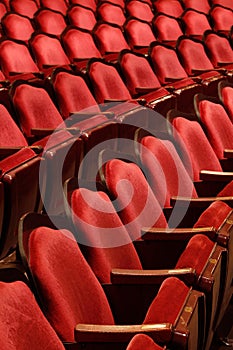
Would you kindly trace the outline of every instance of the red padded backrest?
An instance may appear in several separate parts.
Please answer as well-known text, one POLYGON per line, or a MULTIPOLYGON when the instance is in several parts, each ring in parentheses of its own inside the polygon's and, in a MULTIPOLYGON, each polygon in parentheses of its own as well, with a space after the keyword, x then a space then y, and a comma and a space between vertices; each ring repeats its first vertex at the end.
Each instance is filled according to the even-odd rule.
MULTIPOLYGON (((216 155, 199 123, 195 121, 190 121, 182 117, 178 117, 173 120, 173 125, 175 129, 174 136, 177 141, 183 149, 185 148, 184 152, 186 151, 189 156, 191 162, 193 175, 193 180, 195 181, 199 180, 199 174, 201 170, 205 170, 222 171, 219 161, 216 155)), ((189 165, 187 165, 187 169, 189 169, 189 165)))
POLYGON ((68 11, 68 15, 70 23, 80 28, 85 29, 91 31, 94 27, 96 23, 96 20, 94 12, 91 9, 85 8, 81 6, 74 6, 68 11))
POLYGON ((144 348, 144 349, 151 350, 162 350, 163 348, 158 345, 148 336, 144 334, 138 334, 133 337, 128 345, 126 350, 140 350, 144 348))
POLYGON ((142 227, 166 227, 167 223, 160 206, 140 168, 135 164, 131 163, 127 163, 117 159, 114 159, 106 163, 105 170, 105 177, 107 186, 111 194, 114 196, 120 217, 132 239, 137 239, 141 237, 141 231, 142 227))
POLYGON ((214 68, 211 62, 207 56, 205 52, 204 48, 202 44, 188 39, 183 39, 179 44, 179 48, 178 48, 183 60, 184 64, 183 64, 186 71, 188 75, 192 75, 192 69, 204 69, 208 70, 214 68))
POLYGON ((62 36, 62 40, 67 54, 71 61, 72 60, 76 58, 81 59, 91 58, 94 57, 99 58, 102 56, 101 55, 95 44, 92 36, 90 33, 84 32, 80 30, 74 29, 70 29, 62 36))
POLYGON ((226 64, 229 63, 233 63, 233 51, 229 42, 227 38, 218 35, 213 33, 210 33, 205 39, 205 44, 208 49, 209 49, 209 56, 214 66, 217 67, 221 62, 226 64))
POLYGON ((42 69, 44 64, 45 65, 68 65, 70 62, 63 49, 59 40, 55 38, 42 34, 39 34, 35 36, 31 42, 31 45, 34 53, 36 57, 37 63, 39 68, 42 69))
POLYGON ((0 147, 16 147, 21 146, 23 147, 28 145, 28 144, 21 131, 16 124, 7 110, 4 106, 0 104, 0 122, 1 126, 0 141, 0 147))
POLYGON ((223 8, 216 6, 211 12, 211 17, 214 23, 213 28, 214 30, 219 31, 224 31, 228 32, 231 29, 233 21, 233 12, 231 9, 223 8))
POLYGON ((29 244, 30 267, 37 284, 41 297, 46 307, 46 316, 59 337, 64 341, 74 341, 74 329, 76 325, 80 323, 97 324, 114 324, 113 317, 106 297, 101 287, 94 274, 81 253, 76 241, 70 232, 66 230, 55 230, 44 227, 38 227, 30 233, 29 244))
POLYGON ((89 76, 91 80, 94 91, 95 97, 98 103, 104 103, 105 98, 106 99, 127 100, 131 99, 131 96, 115 67, 105 64, 101 62, 93 62, 90 67, 89 72, 89 76))
POLYGON ((83 188, 73 191, 71 202, 71 205, 73 213, 73 221, 81 234, 85 245, 84 250, 87 260, 101 283, 110 283, 110 273, 113 268, 138 269, 143 269, 133 244, 125 228, 115 210, 110 200, 106 194, 102 192, 96 192, 83 188))
POLYGON ((218 158, 220 159, 224 158, 224 149, 233 149, 233 125, 225 110, 223 106, 220 105, 207 100, 203 100, 199 102, 199 111, 202 121, 206 128, 208 138, 218 158))
POLYGON ((170 1, 164 0, 158 0, 154 2, 154 6, 157 12, 161 12, 175 17, 179 17, 182 15, 183 9, 179 1, 175 0, 168 0, 170 1))
POLYGON ((36 2, 31 0, 23 0, 25 1, 19 0, 12 0, 10 3, 10 5, 11 9, 20 14, 28 17, 33 18, 34 14, 38 9, 38 6, 36 2))
POLYGON ((183 33, 180 26, 176 19, 177 18, 172 18, 162 14, 160 15, 154 19, 153 23, 156 29, 157 33, 157 39, 160 41, 175 41, 177 40, 179 36, 183 35, 183 33))
POLYGON ((135 0, 132 0, 126 4, 126 8, 129 14, 129 16, 135 17, 148 22, 151 22, 154 16, 154 15, 149 4, 147 3, 135 0))
POLYGON ((14 105, 17 110, 19 117, 21 126, 26 136, 31 136, 31 128, 47 128, 56 129, 63 121, 63 120, 57 109, 48 94, 43 88, 39 88, 35 87, 25 84, 20 84, 15 90, 13 97, 13 101, 14 105))
POLYGON ((179 60, 175 51, 162 46, 154 46, 151 51, 150 56, 151 57, 153 66, 157 75, 159 79, 162 84, 166 84, 167 80, 169 80, 169 78, 182 79, 187 77, 187 74, 181 64, 179 60))
POLYGON ((72 4, 76 4, 84 6, 90 8, 94 11, 96 10, 96 4, 95 0, 72 0, 70 1, 72 4))
POLYGON ((125 53, 121 59, 121 68, 126 81, 126 84, 131 94, 133 95, 137 94, 136 88, 139 87, 157 88, 161 87, 161 86, 149 63, 145 57, 138 56, 131 53, 125 53))
POLYGON ((56 95, 60 110, 62 115, 66 118, 68 117, 70 113, 78 112, 83 110, 91 112, 99 113, 100 110, 94 98, 85 82, 82 77, 73 75, 66 72, 60 72, 56 74, 56 75, 53 81, 53 85, 56 95))
POLYGON ((232 122, 233 122, 233 91, 233 87, 229 87, 227 86, 222 89, 222 99, 224 106, 225 107, 232 122))
POLYGON ((211 30, 211 27, 209 22, 205 14, 200 13, 193 11, 187 11, 182 17, 183 22, 184 20, 185 26, 185 33, 188 35, 195 35, 202 36, 205 31, 207 30, 211 30))
POLYGON ((51 11, 48 9, 44 9, 38 13, 35 18, 37 25, 41 31, 47 33, 55 35, 60 35, 66 27, 66 23, 64 17, 61 13, 57 12, 51 11))
POLYGON ((125 26, 125 31, 127 35, 127 40, 130 46, 133 48, 136 46, 142 46, 146 47, 150 45, 151 42, 156 41, 155 35, 154 35, 152 30, 149 24, 144 22, 139 22, 141 21, 134 19, 130 19, 125 26))
POLYGON ((219 4, 225 7, 231 8, 233 11, 233 4, 231 0, 212 0, 211 2, 214 4, 219 4))
POLYGON ((41 0, 41 6, 45 7, 50 8, 53 10, 59 11, 60 12, 64 15, 66 15, 67 8, 67 4, 65 0, 41 0))
POLYGON ((2 3, 0 3, 0 20, 7 12, 6 6, 2 3))
MULTIPOLYGON (((208 13, 210 9, 210 5, 208 1, 209 0, 198 0, 200 1, 194 0, 184 0, 184 4, 186 8, 191 8, 199 11, 208 14, 208 13)), ((213 2, 212 0, 211 2, 213 2)))
POLYGON ((94 33, 98 43, 99 49, 102 54, 114 52, 119 52, 124 49, 129 49, 129 47, 120 28, 118 27, 114 27, 110 25, 104 23, 99 25, 96 29, 94 33))
POLYGON ((31 23, 29 18, 20 15, 15 13, 9 13, 4 19, 2 22, 3 27, 7 37, 18 40, 27 41, 29 40, 31 36, 34 31, 34 29, 31 23))
POLYGON ((0 45, 0 56, 1 68, 6 77, 10 77, 10 72, 17 72, 21 73, 30 72, 38 72, 39 70, 37 66, 33 60, 30 54, 28 49, 25 45, 13 42, 14 41, 7 40, 3 41, 0 45))
POLYGON ((170 141, 165 140, 161 140, 151 136, 146 136, 141 141, 142 146, 141 149, 141 158, 142 164, 146 171, 148 181, 155 195, 161 206, 170 207, 170 200, 172 196, 176 196, 193 197, 197 198, 197 194, 192 181, 173 145, 170 141))
MULTIPOLYGON (((214 201, 208 208, 208 210, 206 210, 202 213, 197 221, 194 226, 195 227, 206 227, 210 225, 218 230, 232 210, 232 208, 225 203, 221 201, 214 201)), ((232 182, 231 185, 232 187, 232 182)))
POLYGON ((51 326, 42 313, 35 300, 35 298, 29 288, 22 281, 15 281, 17 282, 8 283, 0 282, 0 291, 1 295, 0 310, 0 335, 2 348, 9 349, 28 350, 32 349, 37 350, 44 348, 44 349, 59 350, 65 349, 51 326))
POLYGON ((124 23, 126 19, 122 8, 121 6, 115 6, 112 4, 107 3, 103 2, 98 8, 98 13, 100 17, 102 20, 107 22, 116 24, 122 26, 123 26, 124 23))

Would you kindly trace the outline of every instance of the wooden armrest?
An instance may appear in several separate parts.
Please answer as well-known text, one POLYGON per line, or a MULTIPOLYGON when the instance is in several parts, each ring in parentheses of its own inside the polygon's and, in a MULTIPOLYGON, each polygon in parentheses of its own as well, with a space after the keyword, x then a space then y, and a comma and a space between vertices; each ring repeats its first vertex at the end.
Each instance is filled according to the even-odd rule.
POLYGON ((186 207, 187 207, 188 204, 191 207, 201 208, 209 206, 212 202, 217 201, 222 201, 227 202, 231 207, 233 203, 233 196, 231 197, 205 197, 195 198, 181 197, 177 197, 175 196, 171 198, 170 202, 171 206, 173 206, 178 202, 179 204, 177 205, 182 205, 186 207))
POLYGON ((177 269, 149 270, 138 270, 116 269, 111 270, 111 282, 114 284, 154 284, 159 285, 167 278, 173 276, 177 276, 183 280, 191 285, 195 280, 195 270, 191 268, 185 268, 181 269, 177 269))
POLYGON ((173 229, 167 228, 142 228, 142 239, 145 240, 162 240, 160 241, 172 240, 181 241, 189 239, 195 235, 196 234, 202 234, 206 235, 210 238, 213 239, 216 237, 217 233, 215 228, 213 227, 205 227, 201 228, 177 228, 173 229))
POLYGON ((102 325, 84 324, 80 324, 76 325, 75 330, 75 340, 80 343, 81 342, 118 342, 124 342, 128 343, 135 334, 142 333, 150 335, 155 341, 159 342, 166 343, 170 341, 172 336, 172 325, 169 323, 163 323, 159 324, 153 324, 131 325, 127 326, 123 325, 102 325))
POLYGON ((41 153, 43 151, 43 147, 38 145, 39 146, 34 146, 18 147, 1 147, 0 150, 0 157, 7 157, 14 154, 20 150, 24 148, 29 148, 31 149, 37 154, 41 153))
POLYGON ((233 149, 225 149, 224 152, 224 157, 227 158, 233 158, 233 149))
POLYGON ((214 171, 202 170, 200 173, 200 178, 201 180, 210 181, 215 181, 228 182, 233 180, 233 172, 226 172, 214 171))

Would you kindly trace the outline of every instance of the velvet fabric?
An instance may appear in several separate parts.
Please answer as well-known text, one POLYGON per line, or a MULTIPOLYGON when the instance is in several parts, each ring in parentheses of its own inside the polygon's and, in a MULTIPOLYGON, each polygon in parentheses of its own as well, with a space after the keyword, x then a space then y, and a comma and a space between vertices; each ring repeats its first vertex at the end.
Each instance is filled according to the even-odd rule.
POLYGON ((98 25, 94 32, 95 37, 98 44, 98 47, 102 55, 109 53, 119 52, 124 49, 129 49, 129 47, 124 36, 120 27, 115 27, 110 24, 105 23, 101 23, 103 24, 98 25))
POLYGON ((222 101, 233 124, 233 102, 232 104, 233 98, 233 87, 227 86, 222 89, 222 101))
POLYGON ((130 52, 131 53, 126 53, 122 56, 120 64, 124 76, 126 81, 126 84, 132 96, 137 94, 136 87, 145 87, 158 89, 161 86, 148 61, 144 57, 138 56, 130 52))
POLYGON ((82 111, 85 112, 100 113, 100 109, 96 101, 90 91, 86 83, 82 77, 71 74, 67 72, 61 71, 56 74, 53 80, 53 86, 59 106, 60 111, 65 119, 69 117, 70 113, 82 111))
POLYGON ((214 66, 214 67, 218 67, 220 62, 221 63, 225 63, 225 64, 233 62, 233 51, 231 46, 227 38, 225 37, 220 36, 216 33, 209 33, 205 39, 205 44, 209 51, 209 55, 214 66))
POLYGON ((194 226, 195 227, 203 227, 212 226, 217 229, 219 228, 230 213, 233 209, 225 203, 220 201, 214 201, 209 207, 209 208, 202 213, 197 221, 194 226))
POLYGON ((138 18, 147 22, 151 22, 154 16, 154 15, 149 4, 147 3, 136 0, 131 0, 130 2, 126 3, 126 9, 128 13, 128 15, 134 17, 138 18))
POLYGON ((189 293, 189 289, 182 281, 175 277, 168 278, 162 283, 157 295, 154 299, 149 308, 143 323, 146 324, 150 324, 164 322, 175 324, 180 311, 183 307, 186 299, 189 293))
POLYGON ((151 136, 146 136, 141 141, 141 145, 140 154, 143 167, 150 185, 155 195, 161 206, 169 207, 171 197, 176 196, 180 196, 192 198, 197 198, 197 194, 192 181, 176 151, 175 148, 171 142, 166 140, 161 140, 151 136))
POLYGON ((48 35, 42 34, 36 34, 38 35, 34 36, 32 41, 31 42, 31 46, 37 62, 39 69, 43 69, 43 65, 51 65, 55 66, 64 65, 69 65, 70 62, 63 49, 60 42, 57 38, 46 36, 48 35))
POLYGON ((0 3, 0 18, 2 18, 7 12, 6 5, 5 7, 4 3, 0 3))
POLYGON ((124 27, 125 28, 125 32, 127 36, 127 40, 132 49, 135 47, 147 47, 149 46, 151 42, 156 41, 156 38, 153 32, 149 23, 143 22, 139 20, 135 19, 131 18, 133 19, 128 20, 124 27))
POLYGON ((131 96, 123 81, 120 76, 115 67, 105 64, 101 62, 93 62, 89 69, 89 76, 91 80, 94 91, 94 95, 98 103, 104 103, 105 99, 127 100, 131 100, 131 96))
POLYGON ((53 103, 45 89, 41 88, 34 87, 30 85, 26 84, 22 84, 16 87, 13 98, 14 105, 17 110, 19 117, 21 126, 24 132, 27 137, 32 136, 31 132, 31 128, 44 128, 55 129, 64 121, 53 103))
POLYGON ((162 350, 163 348, 158 345, 148 336, 144 334, 138 334, 134 336, 129 343, 126 350, 140 350, 144 349, 149 350, 162 350))
POLYGON ((126 230, 115 210, 110 200, 106 194, 102 192, 95 192, 81 187, 73 192, 71 200, 71 206, 73 214, 73 220, 86 246, 84 249, 86 259, 97 277, 101 283, 110 283, 110 273, 113 268, 137 269, 141 270, 142 267, 136 251, 126 230))
POLYGON ((13 41, 9 40, 3 40, 0 45, 0 54, 1 68, 5 76, 9 78, 11 72, 25 73, 34 72, 38 72, 39 70, 32 58, 27 47, 25 45, 17 43, 13 41))
POLYGON ((25 41, 27 42, 30 38, 32 34, 34 31, 34 29, 29 19, 30 18, 24 17, 16 13, 9 13, 2 21, 2 25, 6 34, 7 37, 12 39, 25 41))
POLYGON ((187 158, 185 160, 185 166, 188 170, 191 176, 193 175, 193 180, 198 182, 199 178, 199 174, 201 170, 223 171, 218 159, 205 134, 199 123, 195 121, 191 121, 181 117, 178 117, 173 120, 174 132, 174 137, 181 147, 187 158), (191 173, 190 172, 190 161, 192 166, 191 173))
POLYGON ((215 243, 210 240, 207 236, 199 234, 195 234, 189 241, 185 249, 181 255, 177 263, 175 268, 184 268, 191 267, 195 270, 198 277, 200 276, 207 262, 214 247, 215 243))
POLYGON ((233 12, 231 9, 225 8, 218 6, 217 6, 211 10, 210 15, 213 22, 213 29, 216 31, 222 31, 229 32, 231 28, 233 21, 233 12))
POLYGON ((34 276, 42 298, 46 306, 46 316, 59 337, 64 341, 74 341, 74 328, 78 323, 101 324, 114 324, 113 317, 106 297, 100 285, 83 256, 74 238, 70 232, 65 230, 54 230, 44 227, 39 227, 31 232, 29 244, 30 267, 34 276))
POLYGON ((183 33, 179 24, 176 18, 171 17, 167 16, 164 14, 160 14, 153 20, 153 24, 156 30, 157 34, 157 39, 160 41, 173 41, 175 42, 183 33))
POLYGON ((63 345, 46 319, 38 306, 32 293, 24 283, 20 281, 9 283, 0 282, 1 303, 0 304, 0 335, 2 348, 9 350, 38 350, 43 349, 56 350, 60 350, 64 349, 63 345))
POLYGON ((65 17, 67 9, 67 4, 65 0, 60 0, 52 1, 52 2, 49 0, 41 0, 41 6, 52 9, 53 10, 58 11, 64 15, 65 17))
POLYGON ((72 61, 76 58, 77 59, 85 59, 94 57, 100 59, 101 55, 95 44, 92 36, 90 33, 79 30, 75 28, 70 28, 70 29, 65 32, 62 37, 62 41, 69 59, 72 61))
POLYGON ((160 206, 147 182, 147 181, 139 167, 133 163, 127 163, 117 159, 108 161, 105 167, 105 180, 108 188, 111 194, 115 199, 117 210, 120 217, 132 239, 137 239, 141 237, 141 231, 142 227, 166 227, 167 223, 160 206))
POLYGON ((11 10, 15 11, 15 12, 28 17, 32 19, 35 13, 38 9, 38 7, 35 1, 27 0, 23 1, 23 2, 20 0, 13 0, 10 2, 10 6, 11 10))
POLYGON ((28 148, 23 148, 16 153, 0 161, 0 168, 3 174, 26 162, 30 160, 36 156, 36 155, 33 150, 32 150, 28 148))
POLYGON ((206 128, 208 140, 209 140, 216 154, 219 159, 224 159, 224 149, 233 149, 233 125, 225 110, 223 106, 217 103, 214 103, 206 99, 199 102, 199 111, 201 118, 201 120, 206 128))
POLYGON ((193 36, 197 36, 202 37, 203 33, 207 30, 211 30, 211 27, 206 15, 202 13, 199 13, 195 11, 190 10, 186 12, 183 14, 182 19, 185 24, 185 34, 193 36))
MULTIPOLYGON (((191 8, 204 13, 208 14, 210 9, 210 5, 208 1, 208 0, 197 1, 195 0, 184 0, 184 4, 186 9, 191 8)), ((212 4, 213 2, 213 0, 212 0, 212 4)))
POLYGON ((76 26, 77 27, 88 30, 88 31, 92 31, 96 23, 96 20, 94 12, 90 9, 80 6, 75 6, 71 8, 70 8, 68 12, 67 12, 70 23, 76 26))
POLYGON ((177 18, 178 18, 182 15, 183 11, 183 9, 180 2, 176 0, 170 0, 169 2, 166 0, 158 0, 154 2, 154 7, 156 11, 157 12, 161 12, 177 18))
POLYGON ((42 32, 59 36, 63 31, 66 27, 67 25, 65 21, 64 16, 60 13, 52 11, 48 9, 42 9, 35 17, 35 21, 38 27, 42 32))
POLYGON ((122 27, 126 19, 124 13, 124 12, 121 6, 119 6, 105 2, 104 2, 98 6, 98 10, 97 12, 101 19, 104 21, 111 23, 116 24, 122 27))
POLYGON ((221 5, 225 7, 231 8, 233 11, 233 5, 231 0, 212 0, 213 5, 214 4, 218 4, 221 5))
POLYGON ((96 4, 95 0, 71 0, 71 4, 76 4, 84 6, 89 8, 93 10, 94 12, 96 9, 96 4))

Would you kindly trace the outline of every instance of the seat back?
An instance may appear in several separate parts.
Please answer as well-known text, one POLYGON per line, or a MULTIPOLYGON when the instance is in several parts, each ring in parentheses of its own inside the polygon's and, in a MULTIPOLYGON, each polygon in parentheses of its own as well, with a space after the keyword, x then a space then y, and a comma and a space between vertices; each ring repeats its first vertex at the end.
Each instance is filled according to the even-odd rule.
POLYGON ((214 67, 221 67, 222 64, 233 63, 233 51, 229 41, 228 41, 227 37, 218 34, 213 32, 209 32, 205 37, 205 44, 208 49, 209 56, 214 67))
POLYGON ((180 24, 176 18, 165 14, 160 13, 153 20, 153 25, 155 29, 157 36, 157 40, 159 41, 173 43, 175 44, 176 41, 183 33, 181 29, 180 24))
POLYGON ((128 15, 145 21, 150 22, 151 22, 154 16, 151 7, 148 3, 139 1, 137 0, 130 0, 126 5, 126 9, 128 13, 128 15))
POLYGON ((32 19, 35 13, 38 9, 38 7, 37 3, 33 0, 26 0, 22 2, 23 1, 17 0, 12 0, 10 3, 10 7, 12 11, 14 11, 19 14, 26 16, 32 19))
POLYGON ((116 24, 122 27, 126 19, 124 12, 121 6, 116 4, 111 3, 107 1, 100 2, 97 8, 97 13, 100 19, 106 22, 116 24))
POLYGON ((7 13, 7 9, 4 3, 0 3, 0 18, 1 20, 3 16, 7 13))
POLYGON ((34 19, 36 24, 39 30, 45 33, 51 34, 59 36, 67 26, 64 16, 59 12, 46 8, 42 8, 35 14, 34 19))
POLYGON ((68 17, 71 24, 77 26, 78 28, 85 29, 91 31, 94 27, 96 23, 96 19, 95 14, 92 9, 79 5, 73 5, 75 6, 71 6, 67 12, 68 17))
POLYGON ((76 4, 84 6, 91 9, 95 12, 96 8, 96 4, 95 0, 71 0, 70 3, 72 4, 76 4))
POLYGON ((177 18, 181 16, 183 11, 183 9, 180 1, 176 0, 170 0, 169 2, 165 0, 156 0, 154 3, 154 7, 156 11, 157 12, 161 12, 177 18))
MULTIPOLYGON (((208 1, 208 0, 197 1, 195 0, 184 0, 184 4, 186 9, 190 8, 204 13, 208 14, 210 9, 210 5, 208 1)), ((213 4, 213 1, 212 2, 213 4)))
POLYGON ((233 10, 233 5, 231 1, 232 0, 213 0, 211 1, 213 5, 218 4, 231 9, 233 10))
POLYGON ((226 82, 220 82, 218 88, 218 93, 219 97, 225 108, 232 122, 233 122, 233 103, 232 105, 233 97, 233 85, 229 84, 226 82))
POLYGON ((33 26, 30 20, 30 18, 18 14, 13 12, 8 12, 2 19, 1 23, 5 33, 8 38, 28 42, 34 30, 33 26))
POLYGON ((152 30, 151 25, 147 22, 140 20, 136 18, 131 18, 129 17, 124 26, 125 31, 127 38, 127 40, 129 44, 132 49, 140 47, 147 47, 149 46, 151 42, 156 41, 156 38, 152 30))
POLYGON ((41 0, 41 6, 44 7, 49 8, 53 10, 58 11, 64 15, 65 17, 67 9, 67 4, 66 0, 60 0, 52 1, 52 2, 49 0, 41 0))
POLYGON ((213 6, 210 12, 210 16, 213 22, 213 29, 218 32, 222 32, 227 34, 229 33, 232 26, 233 20, 233 10, 229 8, 225 8, 219 5, 213 6))
POLYGON ((207 30, 211 30, 211 27, 206 15, 203 13, 201 13, 192 9, 187 9, 183 14, 181 18, 185 26, 185 33, 186 35, 202 39, 203 33, 207 30))

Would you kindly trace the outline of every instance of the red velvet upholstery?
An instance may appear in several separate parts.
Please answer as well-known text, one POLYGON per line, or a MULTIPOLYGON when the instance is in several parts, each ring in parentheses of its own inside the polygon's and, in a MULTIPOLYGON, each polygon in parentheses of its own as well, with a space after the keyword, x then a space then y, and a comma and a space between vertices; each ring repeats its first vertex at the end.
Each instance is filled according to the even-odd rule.
POLYGON ((7 12, 6 5, 5 7, 4 3, 0 3, 0 19, 2 19, 2 18, 7 12))
POLYGON ((54 1, 48 0, 41 0, 41 6, 49 8, 53 10, 61 12, 64 15, 66 15, 67 8, 67 4, 66 0, 58 0, 54 1))
POLYGON ((33 60, 28 49, 26 45, 20 44, 10 40, 4 40, 0 45, 0 54, 1 68, 6 77, 9 77, 12 72, 23 73, 34 72, 38 72, 39 70, 37 66, 33 60))
POLYGON ((170 198, 174 196, 180 196, 197 198, 197 194, 191 179, 186 170, 173 145, 170 141, 157 139, 156 137, 146 136, 141 141, 142 146, 140 150, 141 161, 144 169, 145 169, 148 181, 155 195, 161 206, 170 207, 170 198))
POLYGON ((64 16, 59 12, 58 12, 52 10, 46 9, 42 9, 38 11, 34 17, 35 23, 36 21, 37 26, 42 32, 59 36, 67 26, 64 16))
POLYGON ((56 95, 59 107, 61 113, 65 119, 72 113, 80 111, 85 110, 86 114, 88 112, 100 113, 100 110, 98 106, 96 101, 90 91, 86 83, 82 77, 63 71, 61 71, 53 76, 53 85, 56 95))
POLYGON ((225 7, 231 8, 233 11, 233 5, 231 0, 211 0, 212 4, 217 4, 221 5, 225 7))
POLYGON ((113 268, 137 269, 141 270, 142 268, 139 258, 127 232, 115 210, 110 200, 106 194, 102 192, 94 192, 84 188, 81 188, 72 192, 71 205, 73 216, 73 220, 79 232, 83 234, 85 238, 84 241, 85 245, 84 249, 89 264, 101 283, 110 283, 110 273, 113 268))
POLYGON ((170 0, 169 2, 166 0, 158 0, 154 1, 154 7, 157 12, 161 12, 177 18, 180 17, 183 11, 183 9, 180 2, 176 0, 170 0))
POLYGON ((229 33, 230 30, 233 22, 233 10, 219 6, 214 6, 210 12, 210 15, 213 22, 213 29, 217 31, 222 32, 229 33))
POLYGON ((105 99, 126 100, 130 100, 131 96, 115 67, 110 65, 108 65, 98 61, 91 63, 89 70, 89 76, 91 80, 94 92, 95 97, 98 103, 104 103, 105 99))
POLYGON ((23 2, 20 0, 11 0, 10 3, 11 10, 15 11, 15 12, 28 17, 33 18, 34 14, 38 9, 38 6, 36 2, 32 0, 24 0, 23 2))
POLYGON ((124 49, 129 49, 129 47, 127 43, 120 27, 105 23, 101 23, 95 28, 94 33, 95 37, 98 44, 99 49, 102 55, 103 54, 110 53, 119 52, 124 49))
POLYGON ((151 350, 162 350, 163 348, 156 344, 155 343, 149 336, 142 334, 138 334, 134 336, 128 345, 126 350, 140 350, 144 348, 144 349, 151 350))
MULTIPOLYGON (((194 227, 206 227, 209 223, 211 219, 211 225, 217 229, 222 225, 222 224, 226 218, 230 213, 232 210, 231 206, 230 208, 226 203, 220 201, 216 201, 211 204, 209 208, 210 209, 208 212, 204 212, 199 218, 195 224, 194 227)), ((228 193, 229 195, 229 191, 227 191, 228 193)), ((226 187, 229 186, 228 184, 226 187)), ((221 194, 224 195, 224 194, 225 193, 221 194)), ((231 185, 232 187, 232 182, 231 185)))
POLYGON ((222 171, 219 161, 206 136, 199 123, 195 121, 190 121, 184 118, 179 117, 174 119, 173 124, 176 131, 174 134, 175 139, 177 140, 186 156, 188 155, 189 161, 185 158, 185 166, 188 171, 195 181, 199 180, 199 174, 201 170, 207 170, 222 171), (190 167, 190 163, 191 161, 191 170, 190 167))
POLYGON ((130 19, 129 17, 129 19, 125 24, 124 28, 127 36, 127 40, 132 49, 138 47, 147 47, 149 46, 151 42, 156 41, 156 38, 153 32, 149 23, 135 19, 130 19))
POLYGON ((20 119, 20 123, 24 133, 28 137, 32 136, 31 132, 31 128, 48 128, 54 129, 60 125, 64 121, 50 98, 47 92, 42 88, 33 87, 32 85, 22 84, 17 86, 14 92, 13 99, 14 106, 17 110, 20 119))
POLYGON ((205 126, 207 133, 208 138, 218 158, 221 159, 225 157, 223 153, 225 149, 233 149, 233 125, 225 110, 223 106, 217 103, 213 103, 207 99, 199 102, 199 111, 201 120, 205 126))
POLYGON ((159 89, 161 86, 149 63, 145 57, 136 55, 130 52, 126 52, 126 53, 122 55, 120 62, 121 67, 123 74, 125 78, 126 84, 132 96, 138 95, 136 89, 140 87, 145 88, 159 89))
POLYGON ((85 59, 95 57, 100 59, 101 55, 95 44, 95 43, 91 34, 85 31, 77 29, 78 28, 71 28, 66 31, 65 31, 62 36, 62 41, 66 52, 70 60, 72 61, 76 59, 85 59))
POLYGON ((1 303, 0 304, 0 330, 1 346, 6 349, 30 350, 31 349, 38 350, 44 348, 55 350, 65 350, 61 342, 38 306, 32 293, 24 283, 20 281, 9 283, 0 282, 1 303))
POLYGON ((206 15, 202 13, 197 12, 190 9, 191 10, 185 11, 186 12, 182 15, 182 19, 185 25, 185 34, 191 36, 197 37, 201 39, 203 34, 206 30, 211 30, 211 27, 206 15))
POLYGON ((70 8, 67 13, 70 23, 80 28, 85 29, 91 31, 94 27, 96 23, 96 20, 94 12, 90 9, 80 6, 77 5, 70 8))
POLYGON ((93 10, 94 12, 96 9, 96 4, 95 0, 71 0, 70 3, 72 4, 76 4, 84 6, 89 8, 93 10))
POLYGON ((98 7, 97 12, 99 16, 102 20, 107 22, 116 24, 122 27, 126 19, 122 7, 120 6, 115 5, 108 2, 101 2, 98 7))
POLYGON ((216 33, 210 32, 205 38, 205 44, 209 51, 209 56, 214 67, 218 67, 221 66, 221 63, 225 65, 232 63, 233 63, 233 51, 231 46, 227 38, 219 35, 216 33))
POLYGON ((2 26, 7 37, 12 39, 21 40, 27 42, 30 38, 32 34, 34 31, 34 29, 30 20, 28 17, 25 17, 16 13, 8 13, 2 20, 2 26))
POLYGON ((147 3, 136 0, 130 0, 126 5, 126 9, 130 17, 131 16, 149 22, 151 22, 154 16, 154 15, 149 4, 147 3))
POLYGON ((49 35, 42 34, 38 34, 33 37, 33 38, 30 43, 34 54, 36 58, 37 64, 40 69, 44 69, 43 65, 57 66, 62 65, 68 65, 70 62, 63 49, 60 42, 57 38, 48 36, 49 35))
POLYGON ((226 86, 222 89, 221 94, 221 98, 225 108, 226 108, 228 114, 232 122, 233 122, 233 105, 232 100, 233 102, 233 87, 229 86, 226 86))
POLYGON ((161 15, 156 16, 154 20, 153 19, 153 24, 155 28, 157 35, 157 40, 166 42, 167 41, 172 42, 176 42, 176 41, 183 33, 179 24, 176 18, 171 17, 164 14, 159 14, 161 15))
MULTIPOLYGON (((189 8, 194 9, 201 12, 208 14, 208 13, 210 9, 210 5, 208 1, 209 0, 199 0, 201 1, 193 0, 184 0, 184 4, 187 9, 189 8)), ((211 2, 213 2, 212 0, 211 2)))

